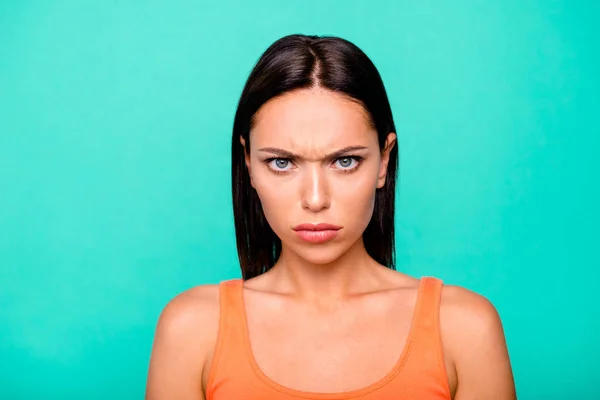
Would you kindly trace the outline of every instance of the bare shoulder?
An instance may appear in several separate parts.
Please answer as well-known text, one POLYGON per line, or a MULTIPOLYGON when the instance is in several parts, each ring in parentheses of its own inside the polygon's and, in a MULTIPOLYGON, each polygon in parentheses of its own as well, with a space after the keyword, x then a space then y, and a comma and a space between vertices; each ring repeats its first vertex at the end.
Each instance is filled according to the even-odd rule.
POLYGON ((484 333, 488 331, 502 330, 500 317, 495 306, 485 297, 477 293, 459 286, 447 285, 443 285, 440 309, 441 318, 443 318, 446 326, 453 330, 458 329, 463 333, 484 333))
POLYGON ((146 392, 146 399, 156 400, 169 398, 194 399, 203 399, 202 393, 198 393, 198 383, 205 380, 207 365, 210 361, 218 333, 219 315, 219 290, 218 285, 201 285, 188 290, 176 296, 166 304, 160 315, 156 327, 149 368, 146 392))
POLYGON ((157 331, 184 334, 198 325, 205 327, 214 321, 215 315, 218 320, 219 306, 219 289, 218 285, 202 285, 187 290, 179 294, 167 303, 160 315, 157 326, 157 331))
POLYGON ((443 345, 447 363, 451 365, 450 381, 455 380, 456 390, 456 399, 468 398, 515 399, 515 392, 513 378, 503 327, 500 316, 495 306, 484 296, 459 286, 445 285, 442 290, 440 309, 440 321, 443 345))
POLYGON ((177 346, 194 352, 195 357, 209 349, 216 339, 219 320, 219 285, 202 285, 187 290, 174 297, 163 309, 158 320, 155 335, 155 346, 172 347, 177 346))
POLYGON ((447 355, 458 364, 460 360, 469 354, 484 350, 485 346, 505 346, 503 329, 500 317, 495 306, 484 296, 459 286, 443 285, 440 308, 440 323, 447 355))

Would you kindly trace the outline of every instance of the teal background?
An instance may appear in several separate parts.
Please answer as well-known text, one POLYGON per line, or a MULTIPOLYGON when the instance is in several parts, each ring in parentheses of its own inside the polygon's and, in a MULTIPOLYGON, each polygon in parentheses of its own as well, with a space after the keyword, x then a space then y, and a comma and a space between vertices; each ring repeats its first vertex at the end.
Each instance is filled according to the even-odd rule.
POLYGON ((190 1, 0 1, 0 399, 142 399, 154 327, 162 306, 177 293, 195 285, 239 277, 230 200, 230 134, 236 103, 251 67, 270 43, 288 33, 334 34, 349 39, 362 48, 378 66, 389 93, 398 129, 401 160, 397 229, 398 269, 416 276, 433 275, 481 293, 493 301, 503 319, 520 399, 600 399, 600 368, 598 294, 600 258, 598 254, 600 104, 599 5, 597 1, 506 0, 498 1, 190 1))

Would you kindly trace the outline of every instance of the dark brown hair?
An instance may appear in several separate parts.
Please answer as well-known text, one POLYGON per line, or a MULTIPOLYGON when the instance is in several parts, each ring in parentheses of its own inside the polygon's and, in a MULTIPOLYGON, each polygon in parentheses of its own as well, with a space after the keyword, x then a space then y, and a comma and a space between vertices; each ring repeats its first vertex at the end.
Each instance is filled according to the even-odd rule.
MULTIPOLYGON (((240 137, 244 138, 247 152, 250 148, 250 132, 254 117, 260 107, 273 98, 290 91, 318 86, 344 95, 360 103, 367 113, 378 135, 379 144, 382 151, 388 134, 396 131, 391 109, 383 82, 375 66, 365 53, 349 41, 340 38, 302 35, 289 35, 276 41, 264 52, 251 72, 240 97, 234 121, 232 139, 232 189, 234 218, 238 253, 243 279, 249 279, 265 272, 273 266, 281 253, 281 242, 267 223, 258 195, 252 187, 245 163, 244 147, 240 143, 240 137)), ((385 186, 377 190, 373 215, 363 235, 366 252, 378 262, 394 270, 394 224, 395 190, 398 165, 398 145, 391 149, 385 186)))

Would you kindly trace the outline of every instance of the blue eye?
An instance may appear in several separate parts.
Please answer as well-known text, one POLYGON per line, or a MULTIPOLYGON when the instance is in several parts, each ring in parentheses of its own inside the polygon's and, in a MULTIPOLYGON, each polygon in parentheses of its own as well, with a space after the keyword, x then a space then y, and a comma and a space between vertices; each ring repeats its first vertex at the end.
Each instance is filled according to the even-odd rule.
MULTIPOLYGON (((339 170, 341 172, 352 172, 356 170, 360 165, 364 157, 356 156, 345 156, 337 158, 334 162, 335 166, 334 168, 339 170)), ((275 173, 281 173, 288 172, 294 168, 293 161, 288 158, 270 158, 265 160, 265 162, 271 171, 275 173)))
POLYGON ((281 158, 277 158, 270 160, 268 163, 271 168, 275 170, 281 171, 282 170, 286 170, 287 168, 290 164, 290 160, 281 158))
POLYGON ((353 157, 341 157, 336 160, 336 164, 341 168, 339 169, 351 169, 355 167, 358 163, 357 159, 353 157))

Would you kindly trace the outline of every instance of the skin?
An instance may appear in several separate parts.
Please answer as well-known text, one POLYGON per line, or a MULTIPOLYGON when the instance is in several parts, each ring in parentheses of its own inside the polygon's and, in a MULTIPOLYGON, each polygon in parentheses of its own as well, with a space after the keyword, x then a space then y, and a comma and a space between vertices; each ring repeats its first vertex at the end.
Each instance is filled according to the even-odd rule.
MULTIPOLYGON (((259 111, 250 138, 251 145, 246 161, 252 184, 259 196, 269 224, 282 241, 282 256, 269 272, 244 282, 244 295, 252 352, 261 369, 271 380, 293 389, 314 392, 340 392, 354 390, 369 385, 388 373, 397 360, 406 342, 416 298, 418 280, 380 265, 367 255, 361 237, 372 215, 376 189, 385 185, 389 153, 397 141, 394 132, 388 135, 383 151, 379 147, 377 136, 360 104, 319 87, 287 93, 266 103, 259 111), (298 224, 323 222, 341 226, 338 236, 327 244, 310 244, 299 238, 292 228, 298 224), (348 147, 361 147, 357 150, 330 155, 348 147)), ((449 390, 455 400, 495 399, 507 400, 516 398, 511 367, 501 322, 495 307, 484 297, 460 287, 444 285, 440 308, 440 325, 449 390)), ((165 308, 158 321, 149 369, 146 400, 203 400, 218 330, 219 298, 217 285, 202 285, 176 296, 165 308)))

